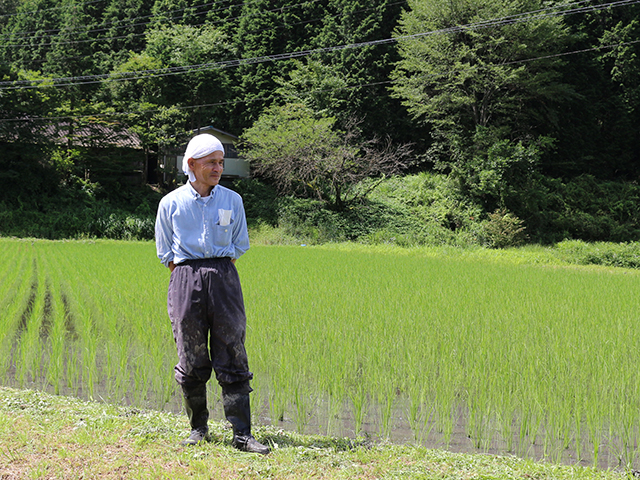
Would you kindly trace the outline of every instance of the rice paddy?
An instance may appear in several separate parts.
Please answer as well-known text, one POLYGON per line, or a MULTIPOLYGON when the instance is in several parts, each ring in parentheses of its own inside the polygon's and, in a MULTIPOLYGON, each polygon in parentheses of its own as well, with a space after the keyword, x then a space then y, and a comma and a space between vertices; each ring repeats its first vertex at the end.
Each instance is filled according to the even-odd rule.
MULTIPOLYGON (((237 264, 243 285, 248 318, 247 348, 254 379, 252 401, 257 421, 308 432, 408 441, 457 450, 507 453, 562 462, 637 468, 639 463, 640 405, 638 313, 640 309, 640 274, 629 270, 566 268, 425 255, 420 251, 383 250, 360 248, 254 246, 237 264)), ((166 310, 166 290, 170 273, 157 260, 152 242, 58 242, 0 239, 0 382, 4 385, 38 389, 113 402, 178 411, 180 402, 173 375, 176 354, 166 310)), ((216 385, 211 386, 211 401, 219 399, 216 385)))

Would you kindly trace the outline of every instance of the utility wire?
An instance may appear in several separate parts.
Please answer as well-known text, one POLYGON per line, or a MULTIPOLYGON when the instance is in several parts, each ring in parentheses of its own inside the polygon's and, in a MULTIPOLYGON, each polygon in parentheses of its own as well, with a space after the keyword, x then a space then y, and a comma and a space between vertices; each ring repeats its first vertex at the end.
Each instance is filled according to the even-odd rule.
POLYGON ((640 0, 619 0, 608 3, 557 11, 550 8, 482 21, 470 24, 454 26, 442 29, 385 39, 292 52, 242 59, 238 59, 202 64, 173 67, 157 70, 148 70, 110 74, 91 75, 38 80, 8 81, 0 82, 0 91, 7 90, 34 88, 41 86, 58 87, 99 83, 107 79, 116 81, 135 80, 145 78, 162 77, 215 69, 220 69, 300 58, 316 54, 327 53, 349 49, 355 49, 367 46, 375 46, 412 40, 427 36, 455 33, 470 30, 474 30, 539 20, 552 17, 570 15, 609 8, 640 3, 640 0))
MULTIPOLYGON (((44 117, 12 118, 0 119, 0 123, 21 122, 52 121, 57 120, 93 118, 100 117, 107 118, 120 117, 145 113, 156 113, 163 109, 155 108, 139 112, 114 112, 106 114, 94 114, 67 116, 44 117)), ((539 60, 572 55, 636 44, 640 43, 640 39, 632 41, 594 47, 555 54, 524 59, 510 62, 503 64, 504 65, 527 63, 539 60)), ((256 97, 248 99, 238 99, 230 101, 196 105, 174 106, 177 110, 194 110, 200 108, 207 108, 268 101, 284 97, 286 95, 272 95, 265 97, 256 97)), ((350 85, 328 89, 317 89, 312 91, 300 93, 299 98, 320 93, 326 93, 343 90, 353 90, 359 88, 366 88, 376 86, 387 85, 395 82, 391 80, 362 84, 350 85)), ((441 72, 427 75, 429 78, 434 79, 450 76, 451 72, 441 72)))

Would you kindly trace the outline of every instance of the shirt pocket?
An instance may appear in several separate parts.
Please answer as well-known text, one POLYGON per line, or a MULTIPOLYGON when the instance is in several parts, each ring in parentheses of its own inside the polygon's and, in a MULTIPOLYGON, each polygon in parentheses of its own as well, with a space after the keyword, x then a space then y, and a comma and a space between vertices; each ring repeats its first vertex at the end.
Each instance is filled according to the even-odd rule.
POLYGON ((213 226, 213 244, 220 247, 226 247, 231 245, 233 224, 233 219, 230 224, 224 226, 217 224, 213 226))

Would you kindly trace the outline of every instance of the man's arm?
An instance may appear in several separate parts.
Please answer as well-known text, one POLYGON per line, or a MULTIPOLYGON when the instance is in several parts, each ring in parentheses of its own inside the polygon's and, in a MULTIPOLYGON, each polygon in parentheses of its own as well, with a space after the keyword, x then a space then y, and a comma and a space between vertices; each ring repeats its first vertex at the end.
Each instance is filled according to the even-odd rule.
POLYGON ((233 226, 232 242, 235 249, 234 259, 238 258, 248 250, 250 246, 245 212, 242 199, 240 196, 238 204, 235 207, 235 211, 236 217, 233 226))
POLYGON ((172 240, 172 224, 168 210, 168 206, 161 200, 158 210, 155 226, 155 237, 157 254, 162 263, 172 270, 171 264, 173 263, 172 240))
POLYGON ((172 271, 173 273, 173 271, 175 267, 175 265, 173 261, 170 261, 168 265, 168 267, 171 273, 172 271))

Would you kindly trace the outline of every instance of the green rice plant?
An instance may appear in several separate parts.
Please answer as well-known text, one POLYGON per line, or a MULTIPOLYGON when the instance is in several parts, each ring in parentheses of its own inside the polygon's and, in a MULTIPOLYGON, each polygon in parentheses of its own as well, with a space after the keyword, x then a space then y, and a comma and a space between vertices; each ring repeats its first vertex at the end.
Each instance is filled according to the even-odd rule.
POLYGON ((53 386, 55 394, 60 394, 63 383, 65 359, 66 355, 65 342, 65 312, 58 285, 54 283, 49 283, 51 290, 51 326, 47 340, 44 345, 47 355, 46 370, 45 377, 48 383, 53 386))
MULTIPOLYGON (((404 413, 415 441, 447 445, 462 428, 470 448, 498 448, 525 456, 542 448, 549 460, 588 459, 594 463, 637 465, 640 417, 640 391, 637 313, 640 309, 640 273, 628 270, 507 263, 505 250, 499 257, 467 251, 337 245, 314 248, 293 246, 254 247, 237 262, 243 287, 248 320, 246 347, 254 376, 252 402, 257 413, 267 406, 271 423, 292 420, 299 431, 309 428, 311 419, 329 433, 359 435, 376 424, 380 438, 393 437, 397 411, 404 413)), ((0 268, 0 333, 2 383, 17 382, 12 366, 25 382, 34 380, 45 388, 157 408, 179 409, 180 395, 172 375, 177 356, 165 305, 169 271, 159 263, 151 242, 30 242, 0 239, 5 247, 3 260, 12 261, 13 269, 0 268), (15 346, 16 333, 31 296, 33 329, 24 330, 15 346), (51 327, 48 339, 38 334, 45 319, 51 327), (23 345, 39 353, 31 355, 23 345)))
POLYGON ((313 393, 308 390, 306 383, 294 380, 293 385, 293 396, 292 400, 294 408, 294 419, 298 433, 304 433, 305 427, 308 423, 311 410, 313 408, 314 398, 313 393))
POLYGON ((344 396, 341 394, 326 394, 325 398, 326 404, 326 412, 325 416, 326 424, 325 433, 330 436, 335 435, 339 432, 337 422, 344 407, 344 396))
MULTIPOLYGON (((102 341, 99 337, 95 324, 100 323, 99 312, 93 301, 94 296, 89 296, 79 283, 82 279, 78 278, 65 287, 65 291, 69 292, 68 297, 69 306, 72 312, 78 336, 78 342, 71 351, 71 369, 74 374, 82 378, 83 390, 87 392, 89 398, 94 398, 95 386, 98 381, 97 364, 98 348, 102 341)), ((75 385, 71 388, 77 389, 79 386, 75 385)))
MULTIPOLYGON (((32 259, 27 253, 23 244, 18 244, 15 249, 3 249, 9 252, 13 252, 13 255, 8 255, 3 265, 12 267, 3 275, 3 281, 0 285, 0 331, 2 335, 0 339, 0 379, 5 383, 9 383, 8 374, 13 355, 16 349, 15 340, 19 328, 21 315, 26 309, 30 295, 30 288, 32 277, 28 270, 32 264, 32 259)), ((5 241, 0 240, 3 246, 7 246, 5 241)))
POLYGON ((46 282, 44 269, 38 266, 37 257, 34 257, 30 296, 25 309, 22 313, 16 337, 16 348, 17 352, 16 373, 18 383, 22 388, 28 381, 37 382, 41 377, 41 350, 40 346, 41 334, 41 326, 44 319, 46 282))
POLYGON ((362 432, 362 426, 367 413, 368 399, 368 393, 362 384, 356 384, 347 389, 347 395, 351 403, 351 407, 353 418, 353 429, 356 436, 360 435, 362 432))
POLYGON ((397 387, 394 387, 392 383, 387 382, 382 384, 380 388, 375 390, 376 401, 380 407, 380 436, 383 438, 389 438, 391 431, 391 418, 394 408, 396 397, 397 387))

